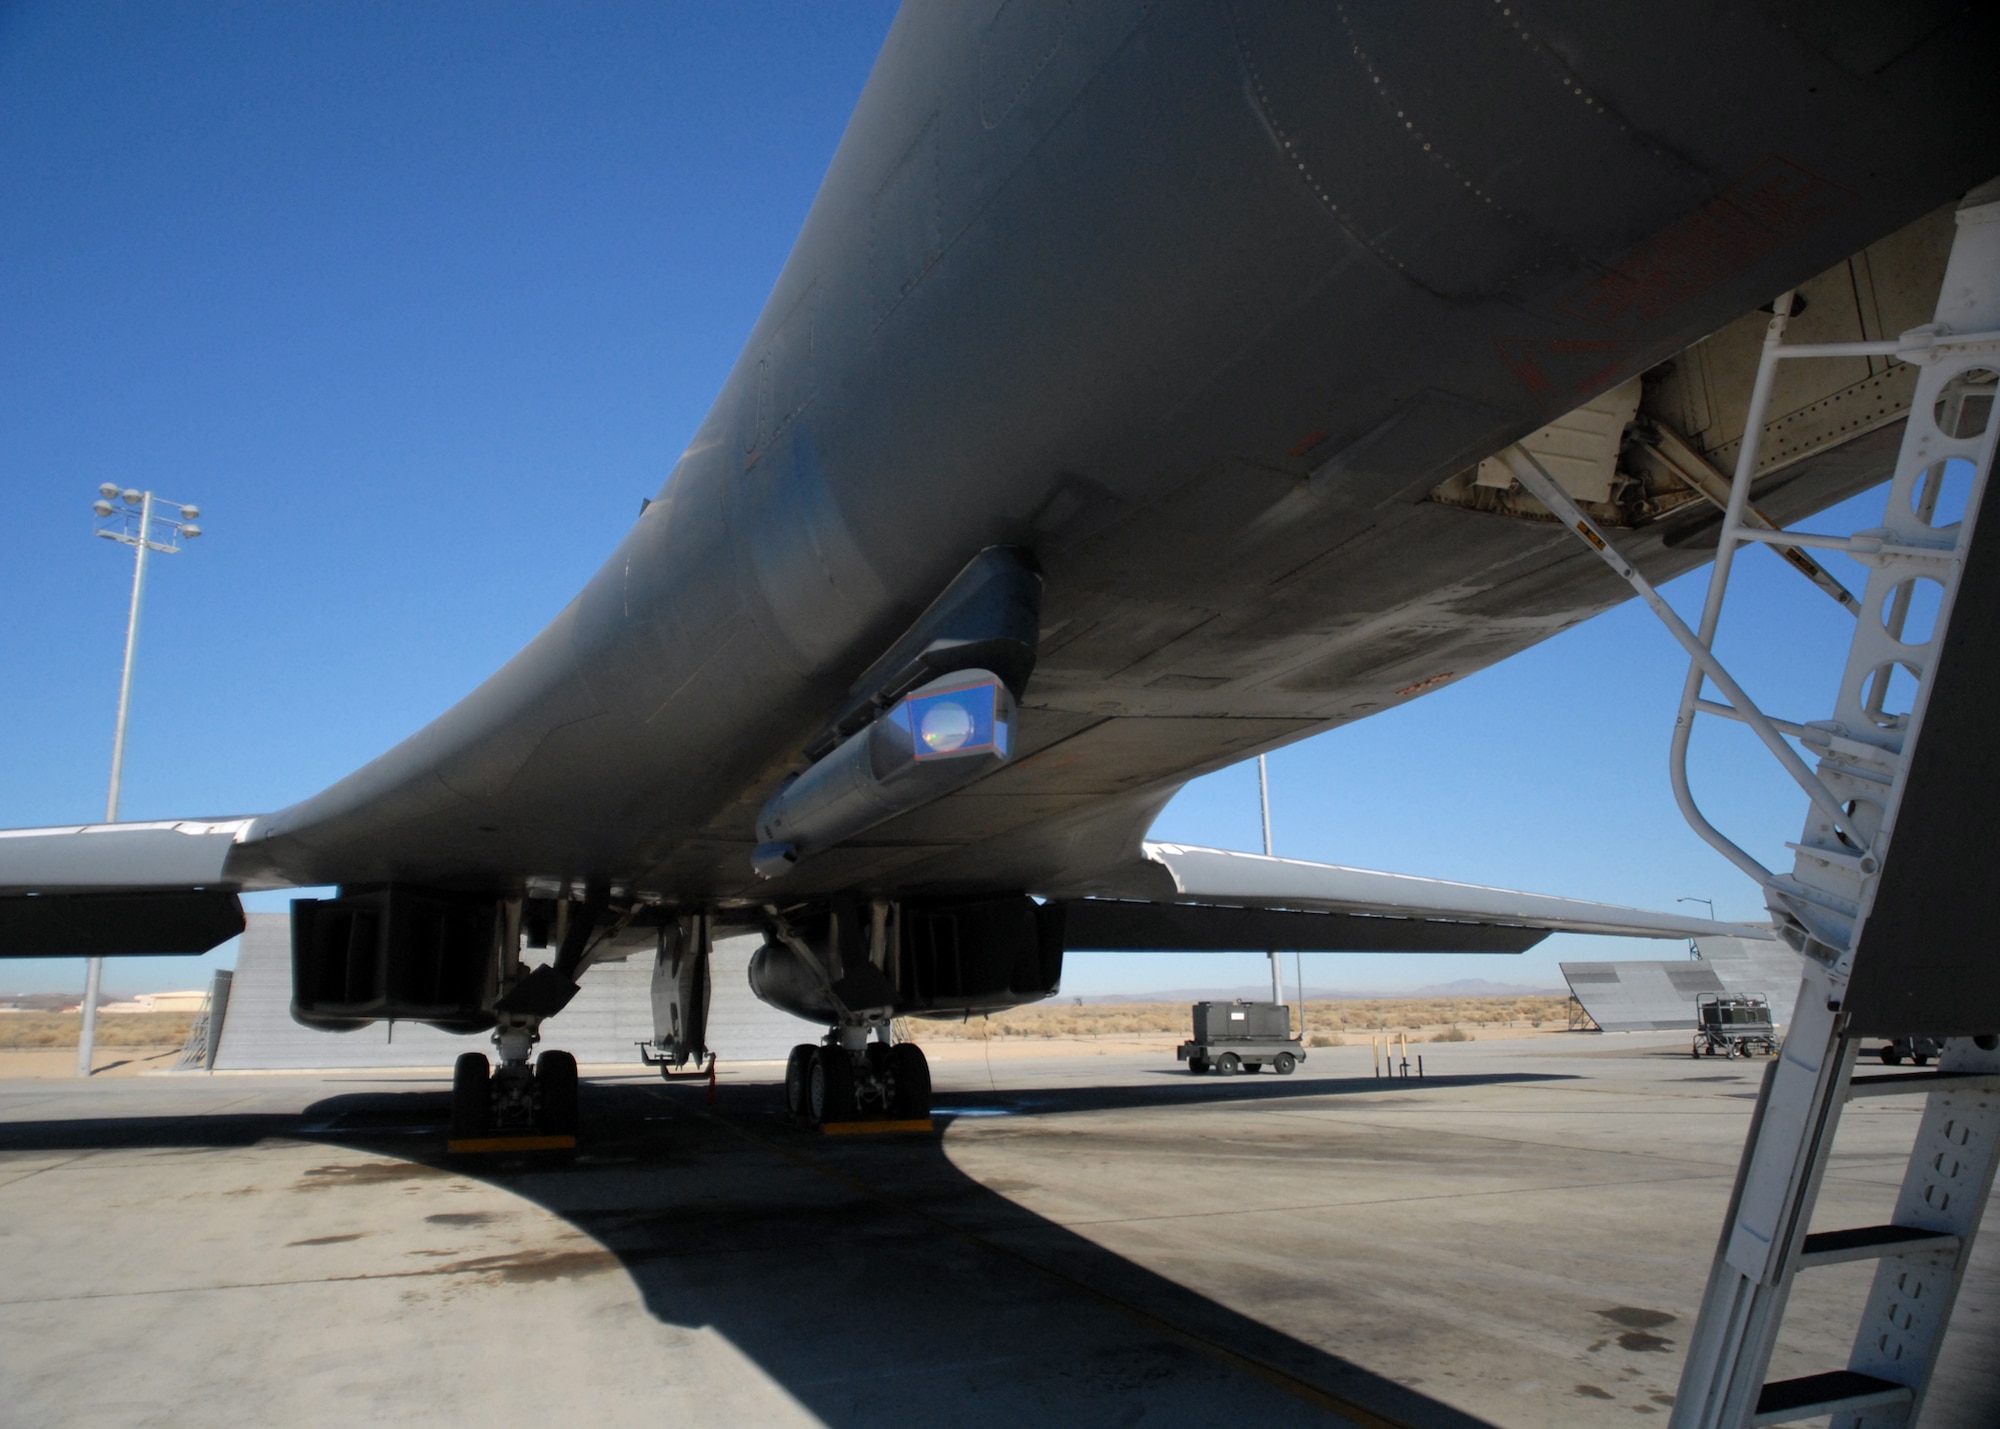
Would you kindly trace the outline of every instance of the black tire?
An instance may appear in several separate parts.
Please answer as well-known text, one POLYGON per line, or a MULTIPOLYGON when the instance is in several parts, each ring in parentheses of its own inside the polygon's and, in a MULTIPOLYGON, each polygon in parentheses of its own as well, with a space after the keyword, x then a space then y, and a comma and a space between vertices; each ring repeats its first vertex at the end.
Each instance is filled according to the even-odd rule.
POLYGON ((1254 1074, 1260 1072, 1263 1064, 1258 1061, 1245 1061, 1243 1064, 1243 1071, 1248 1074, 1254 1074))
POLYGON ((1191 1073, 1199 1075, 1206 1074, 1210 1069, 1210 1064, 1207 1058, 1198 1056, 1188 1058, 1188 1069, 1191 1073))
POLYGON ((1890 1045, 1880 1049, 1879 1057, 1883 1064, 1892 1066, 1899 1065, 1903 1059, 1902 1050, 1890 1045))
POLYGON ((1711 1043, 1706 1049, 1706 1055, 1713 1058, 1717 1053, 1717 1048, 1711 1043))
POLYGON ((1215 1061, 1216 1070, 1223 1076, 1234 1076, 1243 1070, 1244 1064, 1237 1054, 1230 1052, 1225 1052, 1215 1061))
POLYGON ((1912 1055, 1912 1063, 1919 1067, 1927 1066, 1930 1060, 1929 1054, 1916 1053, 1912 1055))
POLYGON ((1290 1052, 1282 1052, 1277 1055, 1272 1064, 1275 1072, 1280 1075, 1291 1075, 1296 1067, 1296 1059, 1290 1052))
POLYGON ((852 1120, 855 1111, 854 1100, 853 1071, 847 1053, 838 1047, 819 1047, 814 1050, 808 1081, 807 1120, 814 1125, 852 1120))
POLYGON ((487 1056, 476 1051, 458 1055, 454 1067, 450 1127, 450 1139, 457 1140, 476 1138, 488 1134, 491 1129, 490 1065, 487 1056))
POLYGON ((807 1111, 806 1101, 811 1064, 817 1048, 810 1044, 798 1044, 791 1049, 786 1066, 784 1091, 787 1114, 797 1121, 805 1119, 807 1111))
POLYGON ((560 1050, 547 1050, 538 1055, 535 1068, 537 1128, 544 1135, 575 1135, 578 1129, 578 1080, 577 1063, 572 1053, 560 1050))
POLYGON ((916 1044, 904 1043, 887 1049, 887 1073, 891 1090, 890 1113, 895 1119, 914 1120, 929 1117, 932 1104, 932 1080, 926 1056, 916 1044))

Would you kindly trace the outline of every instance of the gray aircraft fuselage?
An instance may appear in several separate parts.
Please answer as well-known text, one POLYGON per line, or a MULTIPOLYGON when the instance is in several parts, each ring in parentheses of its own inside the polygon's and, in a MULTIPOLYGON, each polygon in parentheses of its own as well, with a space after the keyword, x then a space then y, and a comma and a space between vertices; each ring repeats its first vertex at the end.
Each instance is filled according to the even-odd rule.
MULTIPOLYGON (((659 493, 583 592, 509 664, 436 722, 330 789, 260 821, 229 867, 248 887, 383 881, 505 893, 532 879, 583 880, 692 903, 760 896, 749 862, 756 813, 854 682, 975 554, 996 544, 1031 550, 1045 575, 1040 659, 1024 702, 1012 765, 796 867, 781 890, 1074 889, 1129 855, 1157 810, 1192 775, 1374 712, 1543 639, 1625 594, 1557 529, 1424 500, 1446 478, 2000 171, 1988 20, 1875 5, 1350 4, 1011 0, 909 7, 898 17, 770 302, 706 420, 659 493)), ((1656 578, 1704 560, 1702 542, 1636 533, 1631 551, 1656 578)))

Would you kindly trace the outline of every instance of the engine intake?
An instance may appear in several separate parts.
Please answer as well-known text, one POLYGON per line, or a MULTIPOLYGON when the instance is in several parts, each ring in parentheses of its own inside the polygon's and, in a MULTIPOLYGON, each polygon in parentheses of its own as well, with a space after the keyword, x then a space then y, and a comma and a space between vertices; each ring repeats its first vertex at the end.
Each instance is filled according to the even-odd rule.
POLYGON ((335 900, 300 899, 292 901, 293 1019, 320 1030, 351 1030, 387 1018, 424 1022, 452 1032, 474 1032, 493 1027, 500 909, 496 899, 395 885, 342 890, 335 900))

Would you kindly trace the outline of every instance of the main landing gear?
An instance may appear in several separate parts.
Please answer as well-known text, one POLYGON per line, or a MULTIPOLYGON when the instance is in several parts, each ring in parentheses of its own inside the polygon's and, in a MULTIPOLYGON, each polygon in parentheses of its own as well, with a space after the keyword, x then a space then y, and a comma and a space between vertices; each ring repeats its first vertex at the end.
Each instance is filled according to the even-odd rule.
POLYGON ((578 1070, 573 1054, 559 1050, 544 1050, 530 1066, 529 1054, 538 1035, 532 1026, 504 1025, 493 1037, 501 1062, 496 1070, 483 1053, 469 1052, 458 1056, 454 1068, 450 1136, 454 1146, 497 1138, 575 1138, 578 1126, 578 1070))
POLYGON ((929 1118, 931 1107, 931 1080, 927 1060, 918 1045, 867 1040, 867 1028, 838 1028, 821 1045, 801 1044, 792 1049, 785 1074, 786 1109, 795 1120, 812 1126, 861 1120, 913 1121, 929 1118))

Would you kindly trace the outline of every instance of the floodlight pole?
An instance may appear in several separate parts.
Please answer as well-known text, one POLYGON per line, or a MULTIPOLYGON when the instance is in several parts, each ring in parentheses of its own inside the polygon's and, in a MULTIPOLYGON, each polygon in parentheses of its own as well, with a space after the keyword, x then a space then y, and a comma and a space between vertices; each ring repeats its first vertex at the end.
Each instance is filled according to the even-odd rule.
MULTIPOLYGON (((136 536, 101 527, 98 534, 135 546, 135 566, 122 671, 105 821, 112 824, 118 821, 126 740, 136 660, 136 646, 150 551, 154 548, 155 494, 146 490, 135 503, 125 497, 126 516, 136 504, 137 528, 136 536)), ((77 1069, 79 1078, 91 1076, 99 999, 102 984, 103 958, 94 956, 87 960, 86 987, 82 1005, 77 1069)), ((175 539, 156 548, 169 553, 179 550, 177 538, 199 536, 200 529, 190 523, 198 513, 194 507, 182 507, 179 514, 185 519, 171 522, 175 539)), ((114 513, 108 501, 116 489, 107 486, 96 511, 107 518, 114 513)))
POLYGON ((122 785, 122 773, 136 656, 136 646, 151 542, 149 538, 155 496, 149 491, 143 494, 140 511, 140 539, 135 544, 135 567, 121 680, 106 816, 106 823, 117 822, 122 785))
MULTIPOLYGON (((1259 793, 1264 855, 1268 857, 1273 856, 1273 845, 1268 784, 1268 769, 1266 755, 1260 754, 1257 759, 1259 793)), ((1267 950, 1270 966, 1273 1003, 1283 1003, 1282 976, 1280 954, 1277 950, 1267 950)))
MULTIPOLYGON (((143 494, 140 510, 140 538, 135 544, 135 567, 128 619, 105 822, 117 823, 138 632, 150 546, 149 535, 154 497, 149 490, 143 494)), ((103 958, 94 956, 88 959, 78 1056, 78 1076, 88 1078, 92 1072, 98 1003, 102 984, 103 958)))

